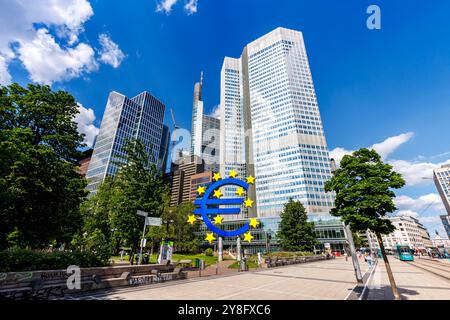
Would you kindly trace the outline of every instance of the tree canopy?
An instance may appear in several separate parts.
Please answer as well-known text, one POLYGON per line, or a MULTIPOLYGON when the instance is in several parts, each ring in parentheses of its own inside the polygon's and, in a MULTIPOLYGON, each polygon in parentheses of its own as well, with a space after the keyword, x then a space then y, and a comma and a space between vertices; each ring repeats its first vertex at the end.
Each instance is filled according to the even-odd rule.
POLYGON ((332 215, 340 217, 355 232, 364 232, 368 229, 381 234, 388 234, 396 229, 387 218, 387 214, 393 212, 397 209, 393 201, 395 194, 392 189, 400 188, 404 186, 405 182, 399 173, 394 172, 391 165, 383 163, 379 154, 374 150, 369 150, 364 148, 354 152, 352 155, 345 155, 340 163, 340 167, 335 173, 331 180, 325 184, 325 191, 334 191, 336 194, 335 206, 331 211, 332 215))
POLYGON ((291 199, 286 203, 280 217, 281 219, 277 236, 283 249, 290 251, 312 251, 315 245, 319 244, 316 238, 313 222, 308 222, 306 210, 300 201, 294 201, 291 199))
POLYGON ((83 147, 83 135, 78 133, 74 118, 78 112, 78 107, 73 96, 64 91, 52 91, 49 86, 29 85, 25 88, 17 84, 0 87, 0 216, 0 248, 4 248, 17 244, 23 247, 38 248, 47 248, 51 243, 58 244, 67 243, 81 226, 81 217, 79 213, 79 207, 82 200, 86 195, 85 189, 86 181, 77 171, 77 161, 83 156, 79 150, 83 147))

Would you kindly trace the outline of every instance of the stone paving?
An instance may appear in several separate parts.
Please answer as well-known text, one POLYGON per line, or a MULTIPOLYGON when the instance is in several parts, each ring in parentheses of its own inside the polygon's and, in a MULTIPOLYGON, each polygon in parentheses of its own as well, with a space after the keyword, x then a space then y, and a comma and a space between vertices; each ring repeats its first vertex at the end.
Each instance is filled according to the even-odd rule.
MULTIPOLYGON (((422 269, 420 269, 409 263, 398 260, 392 256, 388 256, 389 260, 400 295, 405 300, 450 300, 450 281, 422 269)), ((382 259, 379 259, 377 268, 367 285, 368 292, 365 298, 369 300, 392 300, 393 296, 391 290, 384 263, 382 259)))
MULTIPOLYGON (((245 272, 238 273, 234 270, 232 274, 202 278, 190 279, 176 283, 168 283, 162 286, 149 286, 106 292, 102 292, 89 296, 85 296, 84 299, 130 299, 145 300, 149 299, 164 300, 180 299, 199 300, 226 300, 265 299, 269 300, 282 299, 336 299, 341 300, 345 299, 356 285, 356 281, 351 259, 337 258, 338 259, 266 269, 254 272, 245 272)), ((367 269, 366 265, 362 264, 363 273, 367 269)))

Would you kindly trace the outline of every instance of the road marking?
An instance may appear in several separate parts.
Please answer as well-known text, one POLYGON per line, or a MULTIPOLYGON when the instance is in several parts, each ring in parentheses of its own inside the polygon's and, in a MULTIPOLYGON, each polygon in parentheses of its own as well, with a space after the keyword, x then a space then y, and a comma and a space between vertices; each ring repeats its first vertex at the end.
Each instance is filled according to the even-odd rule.
POLYGON ((366 282, 362 292, 358 300, 362 300, 369 284, 370 284, 372 277, 378 265, 378 260, 377 258, 376 262, 373 267, 366 282))

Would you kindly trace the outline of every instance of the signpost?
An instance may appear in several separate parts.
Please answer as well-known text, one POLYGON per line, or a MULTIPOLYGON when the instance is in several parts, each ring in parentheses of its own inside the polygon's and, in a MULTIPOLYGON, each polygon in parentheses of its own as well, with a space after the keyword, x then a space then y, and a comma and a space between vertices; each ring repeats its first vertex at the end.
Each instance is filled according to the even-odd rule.
POLYGON ((144 217, 145 218, 144 223, 143 232, 141 242, 140 251, 139 260, 138 264, 141 265, 142 263, 142 256, 144 244, 145 232, 147 223, 147 219, 148 213, 140 210, 137 210, 137 214, 144 217))

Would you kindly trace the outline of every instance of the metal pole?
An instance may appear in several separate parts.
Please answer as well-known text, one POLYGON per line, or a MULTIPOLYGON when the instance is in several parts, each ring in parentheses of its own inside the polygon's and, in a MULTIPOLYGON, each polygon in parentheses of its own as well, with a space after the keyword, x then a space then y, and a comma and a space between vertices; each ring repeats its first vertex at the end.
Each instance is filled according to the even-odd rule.
POLYGON ((219 237, 218 242, 218 262, 223 261, 223 238, 221 237, 219 237))
POLYGON ((241 240, 239 236, 237 238, 237 249, 236 247, 237 253, 237 257, 236 255, 237 261, 241 261, 241 243, 240 239, 241 240))
POLYGON ((144 225, 143 232, 141 242, 140 252, 139 259, 139 263, 137 264, 141 265, 142 263, 142 257, 144 241, 145 234, 147 221, 147 219, 145 216, 144 225))
POLYGON ((355 245, 354 245, 352 233, 349 227, 344 223, 343 222, 345 234, 346 233, 349 244, 350 250, 352 256, 352 260, 355 272, 356 278, 358 283, 362 283, 364 281, 363 280, 358 259, 356 255, 355 245))

